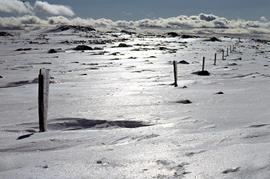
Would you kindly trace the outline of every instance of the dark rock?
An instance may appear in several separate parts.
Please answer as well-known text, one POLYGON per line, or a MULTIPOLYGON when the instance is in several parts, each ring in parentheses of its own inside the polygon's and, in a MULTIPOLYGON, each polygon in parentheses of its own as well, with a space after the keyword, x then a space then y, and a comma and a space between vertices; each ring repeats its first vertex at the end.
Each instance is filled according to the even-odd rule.
POLYGON ((228 64, 228 66, 237 66, 239 64, 235 63, 232 63, 228 64))
POLYGON ((32 135, 34 134, 32 133, 28 134, 26 134, 18 137, 17 140, 19 140, 27 138, 31 136, 32 135))
POLYGON ((48 165, 41 166, 43 167, 41 168, 45 169, 49 168, 48 165))
POLYGON ((124 43, 121 43, 117 46, 120 47, 133 47, 130 45, 128 45, 124 43))
POLYGON ((99 160, 95 163, 100 164, 102 164, 102 162, 103 161, 99 160))
POLYGON ((56 53, 58 52, 54 49, 51 49, 47 52, 50 53, 56 53))
POLYGON ((84 50, 93 50, 93 48, 85 45, 79 45, 76 47, 72 49, 75 50, 79 50, 77 51, 84 50))
POLYGON ((119 52, 115 52, 110 54, 110 55, 117 56, 122 54, 119 52))
POLYGON ((29 41, 29 44, 39 44, 39 42, 33 41, 29 41))
POLYGON ((159 50, 168 50, 168 48, 164 47, 159 47, 159 50))
POLYGON ((169 32, 166 34, 170 37, 175 37, 179 36, 179 34, 175 32, 169 32))
POLYGON ((53 29, 47 32, 61 32, 69 30, 81 31, 86 32, 92 31, 96 31, 94 28, 85 26, 81 26, 69 25, 62 25, 60 26, 55 29, 53 29))
POLYGON ((28 51, 33 49, 31 48, 20 48, 18 49, 14 50, 16 51, 28 51))
POLYGON ((221 42, 221 40, 215 37, 211 37, 210 39, 203 40, 206 41, 217 42, 221 42))
POLYGON ((121 30, 121 33, 124 33, 129 35, 136 34, 136 32, 133 32, 125 30, 121 30))
POLYGON ((254 125, 250 125, 249 128, 258 128, 270 125, 268 124, 256 124, 254 125))
POLYGON ((182 38, 186 38, 184 39, 191 38, 198 38, 198 36, 192 35, 183 34, 181 37, 182 38))
POLYGON ((223 171, 222 173, 225 174, 237 172, 240 170, 240 167, 236 167, 238 168, 231 168, 223 171))
POLYGON ((270 40, 266 40, 258 39, 251 39, 254 41, 260 43, 266 44, 270 42, 270 40))
POLYGON ((120 60, 120 58, 114 58, 112 59, 109 60, 115 61, 120 60))
POLYGON ((0 78, 2 78, 4 77, 0 75, 0 78))
POLYGON ((0 32, 0 36, 13 36, 13 35, 7 32, 0 32))
POLYGON ((137 59, 137 57, 130 57, 127 59, 137 59))
POLYGON ((183 60, 178 62, 180 64, 189 64, 187 61, 183 60))
POLYGON ((214 94, 224 94, 224 92, 220 91, 218 92, 214 94))
POLYGON ((62 44, 68 44, 72 43, 67 40, 59 42, 62 44))
POLYGON ((103 50, 103 48, 101 47, 94 47, 93 50, 103 50))
POLYGON ((187 100, 182 100, 176 101, 176 103, 185 104, 191 104, 192 102, 190 100, 186 99, 187 100))
POLYGON ((191 73, 194 74, 201 76, 210 76, 210 73, 209 72, 205 70, 206 71, 199 71, 191 73))

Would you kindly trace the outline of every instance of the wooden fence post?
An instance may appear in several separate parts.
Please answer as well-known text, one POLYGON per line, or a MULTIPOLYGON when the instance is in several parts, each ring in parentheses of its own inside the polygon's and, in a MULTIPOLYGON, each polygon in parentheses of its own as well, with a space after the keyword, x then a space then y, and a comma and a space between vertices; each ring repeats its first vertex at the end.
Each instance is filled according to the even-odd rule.
POLYGON ((227 46, 227 55, 225 56, 229 56, 229 50, 227 46))
POLYGON ((217 54, 215 52, 214 61, 214 65, 216 65, 217 54))
POLYGON ((202 70, 203 72, 205 69, 205 57, 203 57, 202 70))
POLYGON ((173 61, 174 75, 174 86, 177 87, 178 86, 177 81, 177 62, 175 61, 173 61))
POLYGON ((224 60, 224 49, 222 49, 222 60, 224 60))
POLYGON ((38 102, 39 108, 38 106, 39 118, 39 126, 40 132, 45 132, 47 129, 47 118, 48 110, 49 84, 50 78, 48 69, 40 69, 39 76, 39 81, 38 98, 38 102))
POLYGON ((230 44, 230 53, 232 53, 232 46, 230 44))

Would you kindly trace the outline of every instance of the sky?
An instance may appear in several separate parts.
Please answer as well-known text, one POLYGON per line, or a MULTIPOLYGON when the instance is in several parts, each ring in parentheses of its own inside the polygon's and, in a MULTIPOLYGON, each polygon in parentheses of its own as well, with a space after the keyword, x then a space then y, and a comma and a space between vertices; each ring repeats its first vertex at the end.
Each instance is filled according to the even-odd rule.
POLYGON ((73 25, 83 25, 90 26, 94 28, 110 30, 123 29, 133 30, 144 29, 170 29, 185 30, 185 32, 206 34, 204 33, 241 34, 270 34, 270 0, 165 0, 73 0, 0 0, 0 30, 16 30, 37 29, 45 26, 66 24, 73 25))
MULTIPOLYGON (((182 15, 196 15, 202 13, 209 13, 228 18, 239 18, 249 20, 257 20, 263 16, 270 19, 270 0, 47 0, 48 3, 52 4, 56 4, 68 6, 74 11, 75 16, 86 18, 90 17, 93 18, 108 18, 114 20, 137 20, 147 18, 157 18, 162 17, 164 18, 182 15)), ((36 1, 34 0, 24 0, 30 4, 34 5, 36 1)), ((0 15, 5 16, 11 15, 3 12, 0 15)), ((42 16, 47 15, 40 13, 37 15, 42 16)))
POLYGON ((62 0, 61 2, 65 3, 72 7, 76 13, 80 16, 85 17, 91 17, 98 18, 102 17, 115 19, 136 20, 146 18, 154 18, 163 17, 163 18, 182 15, 194 15, 202 13, 210 13, 221 16, 229 18, 241 18, 250 20, 254 20, 258 19, 263 16, 270 18, 270 0, 88 0, 76 0, 78 1, 70 0, 62 0))

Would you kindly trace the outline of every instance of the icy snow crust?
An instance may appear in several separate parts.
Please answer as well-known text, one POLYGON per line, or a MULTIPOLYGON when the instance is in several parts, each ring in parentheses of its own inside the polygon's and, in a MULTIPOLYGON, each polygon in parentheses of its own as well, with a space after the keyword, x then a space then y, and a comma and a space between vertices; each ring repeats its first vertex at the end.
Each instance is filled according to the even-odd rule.
POLYGON ((0 178, 60 178, 208 178, 270 178, 270 147, 269 104, 270 100, 269 45, 244 38, 239 44, 238 39, 221 38, 222 42, 209 42, 202 38, 181 39, 180 37, 162 37, 120 33, 78 32, 68 31, 36 31, 24 35, 11 37, 1 37, 0 50, 0 127, 0 178), (49 100, 48 132, 38 133, 37 79, 39 68, 48 68, 52 77, 49 100), (178 64, 178 87, 173 87, 173 60, 180 61, 184 60, 190 64, 178 64), (201 70, 202 56, 206 57, 206 70, 210 72, 210 76, 198 76, 191 73, 201 70), (236 49, 226 57, 226 60, 221 60, 221 51, 230 45, 235 45, 236 49), (98 47, 94 50, 76 51, 71 49, 83 43, 93 48, 98 47), (217 53, 217 66, 213 65, 214 53, 217 53), (47 53, 51 48, 56 49, 57 53, 47 53), (117 47, 121 43, 126 43, 128 47, 117 47), (185 103, 188 99, 192 103, 185 103))

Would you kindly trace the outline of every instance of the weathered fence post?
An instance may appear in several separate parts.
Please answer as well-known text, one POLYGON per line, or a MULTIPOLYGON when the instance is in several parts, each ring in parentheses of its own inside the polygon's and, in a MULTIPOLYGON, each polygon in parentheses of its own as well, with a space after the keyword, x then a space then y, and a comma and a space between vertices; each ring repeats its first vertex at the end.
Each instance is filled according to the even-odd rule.
POLYGON ((230 53, 232 53, 232 46, 230 44, 230 53))
POLYGON ((175 61, 173 61, 174 75, 174 86, 177 87, 178 86, 177 81, 177 62, 175 61))
POLYGON ((225 56, 229 56, 229 50, 227 46, 227 55, 225 56))
POLYGON ((202 70, 203 72, 205 68, 205 57, 203 57, 202 70))
POLYGON ((214 65, 216 65, 217 54, 215 52, 214 59, 214 65))
POLYGON ((224 49, 222 49, 222 60, 224 60, 224 49))
POLYGON ((47 122, 48 106, 49 88, 49 80, 50 82, 49 70, 47 69, 40 69, 39 76, 39 81, 38 98, 38 102, 39 108, 38 106, 39 118, 39 126, 40 132, 45 132, 47 129, 47 122))

